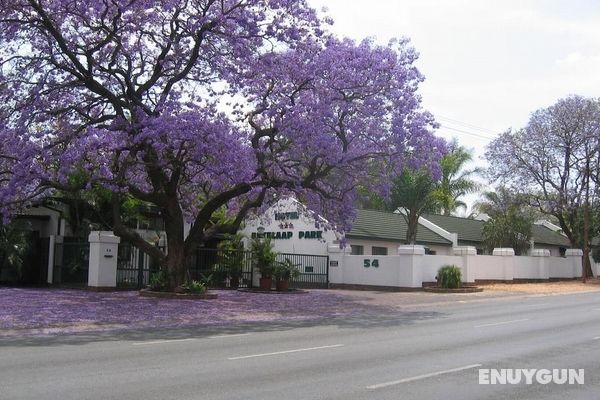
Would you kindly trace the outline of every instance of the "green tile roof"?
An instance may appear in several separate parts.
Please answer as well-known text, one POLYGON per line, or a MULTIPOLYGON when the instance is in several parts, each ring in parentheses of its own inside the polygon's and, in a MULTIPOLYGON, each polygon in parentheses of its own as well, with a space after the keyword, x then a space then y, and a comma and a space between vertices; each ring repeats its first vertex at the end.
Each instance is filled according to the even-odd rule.
MULTIPOLYGON (((357 217, 351 230, 345 236, 349 238, 379 240, 386 240, 402 242, 406 240, 407 223, 402 215, 395 213, 371 210, 357 210, 357 217)), ((422 244, 438 244, 451 245, 451 242, 427 228, 419 224, 417 235, 417 243, 422 244)))
POLYGON ((458 233, 458 239, 463 241, 478 242, 482 242, 482 232, 484 221, 459 217, 430 214, 424 214, 422 217, 435 224, 441 228, 451 233, 458 233))
MULTIPOLYGON (((453 216, 448 216, 431 214, 427 214, 422 217, 433 223, 445 230, 451 233, 457 233, 459 241, 482 242, 482 232, 484 221, 453 216)), ((532 227, 532 233, 535 243, 568 247, 570 246, 569 240, 564 236, 544 226, 534 224, 532 227)))
POLYGON ((566 237, 561 234, 556 232, 545 226, 541 225, 536 225, 534 224, 532 228, 532 235, 534 239, 535 243, 555 245, 565 247, 570 247, 570 243, 567 237, 566 237))

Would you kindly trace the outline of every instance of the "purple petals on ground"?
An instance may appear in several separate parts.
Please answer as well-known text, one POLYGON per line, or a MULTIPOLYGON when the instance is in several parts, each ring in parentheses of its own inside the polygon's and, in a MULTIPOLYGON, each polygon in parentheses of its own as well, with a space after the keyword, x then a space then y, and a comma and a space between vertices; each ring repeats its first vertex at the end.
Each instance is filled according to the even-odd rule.
POLYGON ((386 311, 385 307, 361 303, 357 297, 349 296, 326 290, 312 290, 305 294, 261 294, 232 291, 218 291, 218 300, 196 300, 162 299, 140 297, 136 291, 118 292, 96 292, 72 289, 42 289, 0 288, 0 338, 19 335, 56 334, 95 331, 222 325, 257 322, 307 320, 340 317, 360 316, 373 311, 386 311))

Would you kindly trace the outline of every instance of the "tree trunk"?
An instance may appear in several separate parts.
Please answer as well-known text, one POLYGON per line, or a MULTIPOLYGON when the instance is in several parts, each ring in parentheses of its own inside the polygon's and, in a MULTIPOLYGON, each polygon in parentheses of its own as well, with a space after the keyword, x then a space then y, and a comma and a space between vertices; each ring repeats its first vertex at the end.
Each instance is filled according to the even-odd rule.
POLYGON ((166 267, 169 274, 169 282, 168 286, 170 290, 172 290, 185 283, 186 279, 187 267, 186 269, 187 264, 184 249, 183 242, 177 243, 168 242, 168 254, 166 260, 166 267))
POLYGON ((407 225, 407 231, 406 238, 407 244, 414 244, 416 243, 416 239, 418 227, 418 215, 409 211, 407 217, 406 215, 407 225))
POLYGON ((164 210, 165 230, 167 237, 167 255, 165 265, 169 274, 169 283, 168 287, 172 290, 184 283, 186 279, 187 267, 184 234, 184 218, 178 201, 175 194, 167 203, 166 209, 164 210))

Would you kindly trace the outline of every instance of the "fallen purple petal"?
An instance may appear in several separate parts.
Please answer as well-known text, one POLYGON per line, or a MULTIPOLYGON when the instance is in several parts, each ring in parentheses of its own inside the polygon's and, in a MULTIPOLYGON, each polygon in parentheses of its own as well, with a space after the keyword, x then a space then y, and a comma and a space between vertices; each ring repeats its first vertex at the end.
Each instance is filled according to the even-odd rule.
POLYGON ((304 294, 277 295, 248 293, 233 291, 218 291, 218 300, 196 300, 162 299, 140 297, 136 291, 108 292, 96 292, 73 289, 48 289, 0 288, 0 337, 51 335, 71 333, 138 329, 228 325, 257 322, 313 320, 336 317, 356 317, 377 311, 390 311, 387 307, 365 304, 356 297, 325 290, 311 290, 304 294))

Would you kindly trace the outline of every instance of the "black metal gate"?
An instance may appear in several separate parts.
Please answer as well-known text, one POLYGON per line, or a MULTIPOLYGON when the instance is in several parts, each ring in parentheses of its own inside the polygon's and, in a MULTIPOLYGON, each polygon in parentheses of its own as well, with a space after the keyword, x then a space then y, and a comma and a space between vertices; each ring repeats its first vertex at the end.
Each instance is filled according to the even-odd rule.
POLYGON ((65 237, 63 243, 55 243, 54 272, 54 282, 63 284, 86 285, 88 282, 89 256, 89 242, 85 242, 78 238, 69 238, 65 237))
POLYGON ((117 268, 117 287, 123 288, 140 289, 149 285, 151 274, 159 270, 159 264, 151 257, 150 257, 138 248, 127 242, 121 242, 118 247, 117 268))
MULTIPOLYGON (((225 250, 206 248, 200 248, 194 254, 187 269, 187 280, 194 280, 207 281, 211 287, 236 287, 247 288, 252 287, 254 266, 252 252, 244 250, 225 250)), ((151 274, 159 270, 159 264, 130 243, 124 242, 119 244, 117 270, 117 286, 124 288, 142 288, 148 285, 151 274)), ((290 261, 300 272, 299 276, 290 279, 290 288, 328 288, 329 278, 328 274, 329 256, 305 254, 280 253, 276 256, 278 262, 290 261)))
POLYGON ((205 248, 199 248, 193 256, 188 271, 188 279, 209 281, 210 286, 215 287, 238 287, 247 288, 252 286, 253 270, 252 254, 250 251, 238 250, 225 250, 205 248))
POLYGON ((329 256, 304 254, 284 253, 279 253, 277 256, 277 262, 284 262, 288 259, 298 269, 300 273, 298 277, 290 279, 290 287, 295 288, 328 288, 329 278, 329 256))

